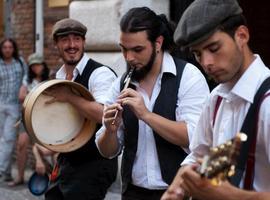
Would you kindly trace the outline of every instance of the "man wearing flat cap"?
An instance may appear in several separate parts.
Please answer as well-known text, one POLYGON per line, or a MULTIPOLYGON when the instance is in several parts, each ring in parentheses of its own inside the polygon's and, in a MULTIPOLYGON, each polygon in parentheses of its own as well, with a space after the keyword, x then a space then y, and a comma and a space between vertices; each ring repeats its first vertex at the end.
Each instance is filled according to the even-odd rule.
MULTIPOLYGON (((63 61, 63 65, 56 74, 56 78, 61 79, 71 80, 81 84, 90 91, 96 101, 89 101, 83 98, 74 94, 70 89, 64 86, 50 89, 47 93, 53 97, 53 101, 67 102, 72 105, 85 117, 98 123, 97 130, 101 123, 105 96, 111 84, 115 80, 116 75, 110 68, 91 59, 84 53, 85 37, 87 29, 83 24, 76 20, 67 18, 59 21, 54 25, 52 32, 52 36, 55 44, 63 61)), ((117 158, 111 160, 103 158, 98 151, 95 144, 95 135, 84 146, 72 152, 59 154, 56 165, 52 174, 50 188, 45 195, 46 200, 99 200, 104 199, 108 188, 116 178, 117 168, 117 158)))
POLYGON ((163 196, 162 200, 182 199, 186 196, 191 196, 195 199, 202 200, 259 200, 263 200, 270 199, 270 121, 270 98, 269 83, 270 71, 264 64, 259 55, 252 52, 248 45, 250 35, 241 9, 236 0, 195 0, 186 10, 180 20, 174 35, 175 41, 184 48, 189 48, 206 73, 215 80, 219 84, 211 93, 204 109, 200 117, 195 133, 192 138, 190 144, 190 153, 182 163, 182 166, 178 172, 173 182, 163 196), (197 159, 202 157, 207 154, 208 148, 219 145, 236 136, 239 131, 244 132, 248 135, 247 141, 242 145, 237 159, 235 174, 227 181, 222 182, 217 186, 212 185, 210 180, 201 176, 197 171, 198 167, 197 159))

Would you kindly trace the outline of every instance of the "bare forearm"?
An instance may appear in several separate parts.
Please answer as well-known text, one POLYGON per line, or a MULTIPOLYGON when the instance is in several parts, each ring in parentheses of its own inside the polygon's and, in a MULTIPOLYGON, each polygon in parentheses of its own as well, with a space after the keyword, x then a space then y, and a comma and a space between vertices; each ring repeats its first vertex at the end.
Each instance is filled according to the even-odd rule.
POLYGON ((99 149, 100 150, 102 155, 108 158, 112 157, 113 156, 118 152, 119 146, 119 145, 116 133, 109 133, 108 134, 107 129, 103 135, 98 139, 98 143, 99 149))
POLYGON ((245 200, 269 200, 270 198, 270 193, 268 192, 258 192, 242 190, 237 188, 234 193, 234 194, 228 196, 232 196, 226 199, 231 200, 240 200, 238 199, 245 200))
POLYGON ((145 123, 146 123, 156 132, 162 137, 171 143, 178 145, 184 148, 187 148, 189 144, 188 137, 188 135, 186 125, 184 122, 178 122, 170 120, 167 119, 156 114, 151 112, 146 112, 142 119, 145 123))
POLYGON ((202 197, 205 197, 201 199, 205 199, 222 200, 240 200, 238 199, 245 200, 269 200, 270 198, 270 193, 265 192, 261 192, 249 191, 237 188, 231 185, 232 184, 225 183, 224 186, 212 186, 214 189, 208 191, 203 194, 199 195, 202 197))
POLYGON ((252 200, 256 200, 254 199, 259 200, 269 200, 270 198, 270 193, 268 192, 264 192, 256 193, 256 195, 254 191, 253 193, 255 194, 252 194, 252 200))
POLYGON ((71 97, 73 98, 69 98, 69 103, 71 103, 78 111, 80 113, 87 118, 91 120, 93 120, 99 123, 102 123, 103 105, 94 101, 89 101, 81 97, 75 95, 71 97))
POLYGON ((43 163, 41 156, 39 152, 39 151, 35 145, 33 147, 33 154, 37 163, 43 163))

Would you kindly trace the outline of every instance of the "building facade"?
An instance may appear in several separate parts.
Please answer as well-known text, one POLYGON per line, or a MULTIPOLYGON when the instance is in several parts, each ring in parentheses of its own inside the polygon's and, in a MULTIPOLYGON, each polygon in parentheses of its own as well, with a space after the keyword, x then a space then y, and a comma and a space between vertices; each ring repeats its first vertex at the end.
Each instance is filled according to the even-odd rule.
MULTIPOLYGON (((42 15, 43 23, 43 35, 42 40, 44 57, 50 68, 55 68, 61 64, 61 61, 55 48, 50 34, 53 24, 58 20, 67 17, 71 15, 77 18, 77 14, 72 11, 72 5, 75 1, 67 0, 0 0, 0 38, 4 37, 12 37, 17 41, 21 55, 26 59, 30 54, 36 51, 36 41, 41 39, 36 29, 36 15, 42 15), (36 3, 42 3, 43 13, 37 13, 36 3)), ((254 52, 260 54, 265 62, 266 65, 270 66, 270 39, 269 35, 270 25, 269 21, 270 17, 270 7, 262 6, 263 2, 259 3, 255 1, 238 0, 241 6, 242 6, 250 28, 251 34, 251 39, 250 44, 254 52)), ((76 2, 76 6, 81 4, 90 5, 89 10, 92 6, 99 5, 105 12, 107 7, 113 5, 115 10, 115 15, 118 14, 119 4, 123 4, 123 10, 133 6, 145 5, 159 9, 161 4, 169 7, 167 15, 173 21, 177 23, 186 7, 195 0, 143 0, 105 0, 101 1, 95 0, 93 1, 89 0, 87 1, 76 1, 76 2)), ((94 49, 88 50, 94 52, 116 52, 120 50, 111 44, 106 46, 106 42, 101 44, 101 46, 94 46, 94 49)), ((91 12, 81 20, 86 21, 91 21, 91 12)), ((96 31, 92 28, 100 24, 88 25, 89 30, 96 31)), ((95 38, 90 37, 89 42, 91 47, 91 42, 95 44, 95 38)), ((97 16, 99 20, 97 21, 102 21, 102 16, 97 16)), ((103 54, 98 56, 103 56, 103 54)))

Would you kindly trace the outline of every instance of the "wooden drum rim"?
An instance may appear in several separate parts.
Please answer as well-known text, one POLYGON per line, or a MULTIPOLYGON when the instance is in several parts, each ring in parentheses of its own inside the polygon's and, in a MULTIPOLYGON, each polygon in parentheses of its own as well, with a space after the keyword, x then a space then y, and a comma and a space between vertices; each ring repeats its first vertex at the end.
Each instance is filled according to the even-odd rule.
POLYGON ((96 123, 86 118, 84 119, 83 126, 80 132, 76 136, 75 138, 68 142, 63 144, 57 144, 53 145, 47 144, 41 141, 37 138, 33 128, 32 121, 32 112, 35 104, 39 96, 48 88, 58 84, 62 84, 69 85, 73 88, 80 93, 81 96, 90 101, 94 101, 94 99, 90 92, 84 87, 78 83, 66 80, 54 79, 56 80, 52 80, 43 82, 38 85, 28 94, 23 103, 23 108, 22 112, 23 122, 28 134, 34 141, 51 150, 57 152, 68 152, 73 151, 79 148, 88 142, 94 134, 96 127, 96 123))

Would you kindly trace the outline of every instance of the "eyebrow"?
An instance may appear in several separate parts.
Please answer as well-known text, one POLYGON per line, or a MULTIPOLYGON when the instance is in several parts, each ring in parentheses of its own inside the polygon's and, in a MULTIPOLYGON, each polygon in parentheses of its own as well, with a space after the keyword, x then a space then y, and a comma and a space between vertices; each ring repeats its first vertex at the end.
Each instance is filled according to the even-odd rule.
POLYGON ((119 42, 119 46, 123 48, 124 49, 128 50, 132 50, 138 48, 144 48, 144 46, 140 45, 135 46, 130 48, 126 48, 125 46, 120 43, 119 42))

